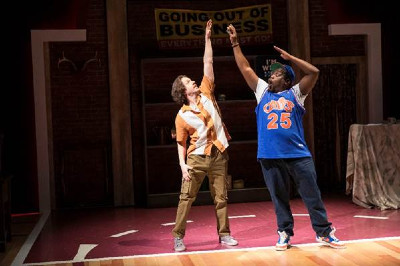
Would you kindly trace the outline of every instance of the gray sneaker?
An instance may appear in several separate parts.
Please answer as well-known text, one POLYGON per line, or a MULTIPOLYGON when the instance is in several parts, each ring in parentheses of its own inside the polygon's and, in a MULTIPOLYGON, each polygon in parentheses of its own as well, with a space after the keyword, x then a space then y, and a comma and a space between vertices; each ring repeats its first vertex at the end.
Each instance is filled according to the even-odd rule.
POLYGON ((219 241, 222 245, 223 244, 231 246, 235 246, 238 245, 238 241, 234 239, 231 235, 226 235, 228 236, 221 236, 219 237, 219 241))
POLYGON ((180 252, 186 250, 186 247, 185 246, 182 238, 175 237, 174 240, 174 249, 176 252, 180 252))

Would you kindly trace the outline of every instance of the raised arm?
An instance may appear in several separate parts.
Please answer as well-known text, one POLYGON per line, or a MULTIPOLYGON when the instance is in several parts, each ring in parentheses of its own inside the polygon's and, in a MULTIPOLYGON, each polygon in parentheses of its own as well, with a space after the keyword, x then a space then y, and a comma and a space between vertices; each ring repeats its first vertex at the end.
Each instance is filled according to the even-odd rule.
POLYGON ((213 61, 213 52, 212 48, 211 39, 212 20, 211 19, 207 21, 205 33, 205 48, 203 60, 204 68, 204 75, 212 82, 214 82, 213 61))
POLYGON ((248 61, 243 54, 240 47, 238 37, 237 39, 237 34, 236 30, 232 24, 231 24, 227 27, 227 31, 230 37, 230 39, 234 53, 235 60, 239 69, 247 83, 250 88, 254 91, 256 90, 258 82, 258 77, 254 71, 250 66, 249 62, 248 61))
POLYGON ((281 57, 286 60, 291 62, 295 65, 305 74, 301 79, 299 83, 299 87, 302 94, 305 95, 311 92, 311 91, 315 85, 318 79, 319 73, 319 69, 317 68, 313 65, 309 63, 290 54, 284 50, 278 47, 274 46, 274 49, 279 52, 281 57))

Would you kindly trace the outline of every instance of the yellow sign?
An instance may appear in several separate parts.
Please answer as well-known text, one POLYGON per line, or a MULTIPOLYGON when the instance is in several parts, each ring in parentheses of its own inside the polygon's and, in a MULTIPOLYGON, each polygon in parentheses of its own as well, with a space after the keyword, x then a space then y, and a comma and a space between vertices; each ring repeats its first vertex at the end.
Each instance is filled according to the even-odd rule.
POLYGON ((193 48, 203 46, 204 42, 205 27, 206 23, 209 19, 213 19, 212 39, 214 44, 222 46, 230 44, 228 35, 225 30, 229 24, 233 24, 237 31, 241 43, 247 43, 251 44, 260 43, 270 43, 272 38, 271 11, 271 4, 260 5, 217 11, 184 10, 176 9, 155 9, 155 16, 157 32, 157 39, 161 48, 193 48))

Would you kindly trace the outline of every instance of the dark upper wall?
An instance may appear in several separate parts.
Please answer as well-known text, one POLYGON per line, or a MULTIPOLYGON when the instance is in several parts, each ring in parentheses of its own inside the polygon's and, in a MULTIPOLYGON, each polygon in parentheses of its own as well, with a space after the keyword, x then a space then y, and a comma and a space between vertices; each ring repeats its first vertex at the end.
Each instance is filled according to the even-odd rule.
MULTIPOLYGON (((385 119, 390 116, 400 118, 400 105, 396 103, 398 98, 393 95, 398 95, 396 87, 398 82, 394 77, 397 75, 397 65, 400 59, 400 55, 395 44, 398 37, 396 33, 399 31, 400 22, 398 18, 398 13, 394 3, 381 2, 372 0, 354 0, 350 1, 342 0, 324 0, 326 11, 326 19, 328 24, 363 23, 381 23, 382 43, 382 61, 383 95, 383 115, 385 119)), ((341 50, 346 50, 347 45, 344 45, 341 50)))

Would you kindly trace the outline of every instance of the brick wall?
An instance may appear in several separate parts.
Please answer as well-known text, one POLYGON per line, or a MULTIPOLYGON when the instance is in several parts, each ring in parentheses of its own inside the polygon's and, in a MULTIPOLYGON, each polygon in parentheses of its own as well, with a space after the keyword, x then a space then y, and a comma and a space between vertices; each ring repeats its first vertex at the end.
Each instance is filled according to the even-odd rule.
MULTIPOLYGON (((74 175, 68 176, 64 173, 74 173, 74 169, 65 169, 65 167, 72 167, 79 164, 82 172, 84 164, 89 169, 100 169, 104 172, 96 178, 91 178, 91 182, 85 182, 94 189, 105 189, 96 194, 99 198, 86 199, 82 197, 82 204, 101 204, 103 199, 103 204, 110 203, 110 195, 104 196, 107 188, 109 193, 113 192, 109 187, 111 163, 110 157, 105 155, 110 149, 111 138, 110 119, 110 103, 108 77, 107 52, 107 39, 105 9, 105 1, 91 0, 88 3, 88 10, 86 23, 87 35, 87 42, 64 42, 50 43, 51 77, 51 104, 54 170, 55 175, 56 199, 58 207, 68 206, 80 201, 76 199, 72 202, 67 202, 68 198, 64 198, 66 189, 75 189, 79 192, 80 188, 76 187, 77 182, 69 182, 65 179, 73 179, 74 175), (75 66, 67 62, 58 63, 63 56, 72 61, 75 66), (77 156, 68 157, 69 164, 65 164, 66 156, 72 152, 77 156), (80 157, 87 157, 83 166, 80 162, 80 157), (98 60, 84 65, 87 61, 96 57, 98 60), (99 167, 99 158, 106 158, 100 162, 104 163, 99 167), (66 187, 68 183, 75 184, 75 187, 66 187), (95 156, 84 156, 96 152, 95 156), (73 160, 77 160, 74 164, 73 160)), ((74 193, 81 196, 81 193, 74 193)))
POLYGON ((321 0, 309 0, 309 11, 310 33, 311 56, 314 57, 343 56, 364 56, 366 52, 365 49, 365 37, 360 35, 352 36, 328 36, 328 29, 327 12, 329 12, 326 8, 325 1, 321 0))

